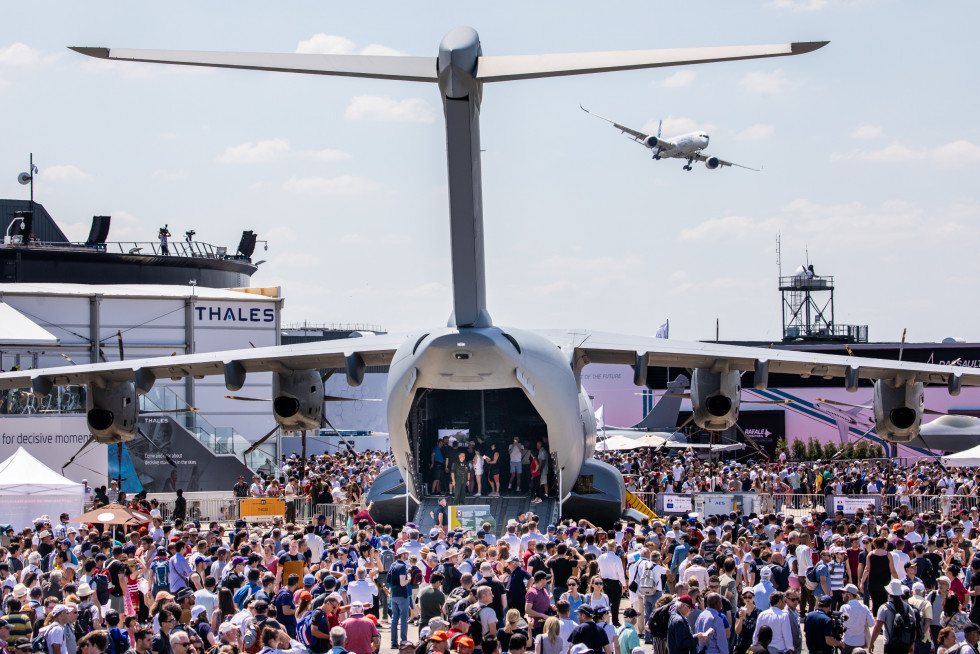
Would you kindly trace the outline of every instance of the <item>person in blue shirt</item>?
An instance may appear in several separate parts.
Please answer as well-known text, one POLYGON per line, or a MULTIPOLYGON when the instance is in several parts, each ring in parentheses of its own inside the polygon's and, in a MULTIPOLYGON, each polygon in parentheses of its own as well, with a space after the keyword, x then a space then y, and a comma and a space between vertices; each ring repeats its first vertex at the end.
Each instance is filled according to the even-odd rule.
POLYGON ((439 494, 440 486, 445 466, 445 461, 442 447, 444 443, 445 439, 439 439, 432 451, 430 459, 430 468, 432 476, 430 494, 439 494))
POLYGON ((698 618, 695 625, 697 631, 708 635, 703 654, 728 654, 729 650, 726 621, 721 612, 722 605, 721 597, 718 593, 710 592, 704 597, 707 608, 698 618))
POLYGON ((690 549, 690 537, 686 534, 681 536, 681 542, 675 547, 671 561, 670 570, 676 576, 678 573, 678 566, 685 560, 690 549))
POLYGON ((817 600, 817 609, 807 614, 804 624, 804 634, 809 654, 831 654, 835 647, 844 648, 844 643, 833 636, 834 625, 829 614, 833 605, 833 599, 827 595, 823 595, 817 600))
POLYGON ((274 605, 276 609, 276 619, 283 627, 292 638, 296 638, 296 607, 294 601, 294 594, 298 587, 300 580, 299 575, 295 574, 290 574, 287 579, 287 587, 281 589, 276 595, 274 599, 274 605))
POLYGON ((760 611, 764 611, 770 608, 770 596, 776 590, 771 581, 772 573, 768 566, 760 569, 760 583, 752 588, 755 598, 755 602, 760 611))
POLYGON ((398 641, 399 623, 401 628, 400 633, 402 642, 408 640, 408 624, 411 607, 410 599, 411 587, 409 571, 407 561, 410 551, 401 546, 396 553, 397 557, 387 575, 387 584, 390 589, 391 615, 391 645, 393 649, 398 649, 398 641))
POLYGON ((695 609, 694 599, 688 595, 683 595, 677 599, 669 618, 667 640, 667 654, 697 654, 699 640, 704 641, 708 640, 708 634, 700 633, 692 634, 690 625, 687 619, 688 615, 695 609))

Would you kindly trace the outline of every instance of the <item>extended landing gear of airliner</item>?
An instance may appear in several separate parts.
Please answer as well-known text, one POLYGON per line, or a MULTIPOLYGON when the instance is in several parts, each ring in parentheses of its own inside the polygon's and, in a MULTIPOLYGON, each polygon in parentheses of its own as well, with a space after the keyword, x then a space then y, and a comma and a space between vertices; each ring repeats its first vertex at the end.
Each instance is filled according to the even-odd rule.
POLYGON ((683 166, 683 169, 687 171, 691 171, 692 169, 692 164, 694 160, 693 156, 692 158, 687 159, 687 165, 683 166))

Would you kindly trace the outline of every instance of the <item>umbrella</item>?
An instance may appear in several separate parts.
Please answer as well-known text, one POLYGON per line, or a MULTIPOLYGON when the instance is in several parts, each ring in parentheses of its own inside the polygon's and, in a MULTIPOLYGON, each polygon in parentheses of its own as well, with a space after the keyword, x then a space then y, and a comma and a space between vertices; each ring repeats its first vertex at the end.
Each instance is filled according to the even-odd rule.
POLYGON ((79 516, 70 519, 70 522, 89 523, 99 523, 107 525, 118 525, 135 526, 145 524, 151 520, 148 516, 139 512, 129 509, 117 503, 112 503, 105 506, 93 509, 79 516))

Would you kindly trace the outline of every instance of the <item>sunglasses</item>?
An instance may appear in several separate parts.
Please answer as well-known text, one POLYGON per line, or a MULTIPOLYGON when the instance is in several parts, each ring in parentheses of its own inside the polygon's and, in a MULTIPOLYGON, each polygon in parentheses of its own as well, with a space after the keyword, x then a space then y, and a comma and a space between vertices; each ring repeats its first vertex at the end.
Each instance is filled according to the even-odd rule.
POLYGON ((799 601, 799 598, 797 597, 786 597, 787 602, 788 601, 795 602, 799 601))

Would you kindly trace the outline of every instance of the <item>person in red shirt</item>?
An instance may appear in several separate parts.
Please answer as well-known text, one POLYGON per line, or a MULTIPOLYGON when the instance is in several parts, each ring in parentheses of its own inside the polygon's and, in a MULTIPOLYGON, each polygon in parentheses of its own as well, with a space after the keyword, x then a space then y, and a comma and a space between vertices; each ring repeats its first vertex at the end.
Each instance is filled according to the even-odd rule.
POLYGON ((364 616, 364 605, 360 602, 353 602, 351 606, 351 615, 340 624, 347 634, 346 649, 353 654, 371 654, 380 647, 380 635, 374 622, 364 616))

